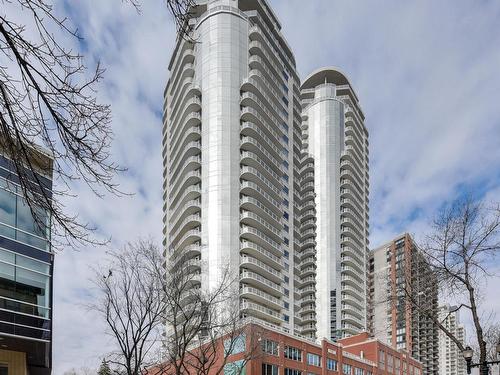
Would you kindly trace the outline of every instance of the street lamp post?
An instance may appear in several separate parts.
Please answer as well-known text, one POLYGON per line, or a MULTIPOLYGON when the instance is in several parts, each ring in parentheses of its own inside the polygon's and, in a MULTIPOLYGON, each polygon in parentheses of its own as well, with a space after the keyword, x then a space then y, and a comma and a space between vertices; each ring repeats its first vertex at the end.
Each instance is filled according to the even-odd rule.
MULTIPOLYGON (((463 356, 466 362, 467 368, 467 374, 471 375, 471 369, 474 367, 479 367, 480 371, 480 375, 488 375, 489 371, 489 366, 495 364, 500 364, 500 360, 492 361, 485 361, 481 363, 472 364, 473 353, 473 349, 468 346, 463 350, 463 356)), ((500 340, 496 346, 497 358, 500 353, 500 340)))

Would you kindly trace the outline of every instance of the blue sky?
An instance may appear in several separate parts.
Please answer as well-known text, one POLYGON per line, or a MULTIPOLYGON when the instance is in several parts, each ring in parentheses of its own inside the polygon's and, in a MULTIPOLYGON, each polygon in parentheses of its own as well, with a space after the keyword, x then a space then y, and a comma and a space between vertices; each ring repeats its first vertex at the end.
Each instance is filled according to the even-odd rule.
MULTIPOLYGON (((371 244, 375 246, 404 231, 414 233, 418 239, 427 231, 429 220, 440 205, 468 191, 491 200, 500 201, 500 73, 500 1, 399 1, 269 0, 282 23, 284 33, 295 54, 301 78, 320 66, 336 66, 346 72, 359 96, 370 134, 370 192, 371 244)), ((74 186, 80 199, 67 201, 68 209, 95 224, 101 233, 112 236, 113 246, 118 247, 140 236, 149 236, 161 242, 161 196, 162 176, 161 153, 161 121, 162 93, 168 77, 167 66, 175 38, 173 23, 162 0, 143 1, 141 14, 122 1, 71 1, 55 0, 57 13, 70 17, 85 39, 80 44, 68 38, 68 43, 85 53, 89 67, 99 59, 107 69, 99 94, 100 99, 112 104, 115 138, 112 150, 115 160, 130 169, 117 179, 124 191, 137 193, 131 197, 108 197, 100 200, 82 186, 74 186)), ((60 374, 73 367, 94 366, 109 349, 110 340, 102 334, 103 328, 95 314, 83 307, 94 294, 89 267, 100 263, 105 257, 105 249, 85 248, 76 251, 68 249, 57 255, 55 289, 54 374, 60 374)), ((486 307, 500 311, 498 302, 486 300, 486 307)), ((487 287, 487 296, 493 288, 492 280, 487 287)))

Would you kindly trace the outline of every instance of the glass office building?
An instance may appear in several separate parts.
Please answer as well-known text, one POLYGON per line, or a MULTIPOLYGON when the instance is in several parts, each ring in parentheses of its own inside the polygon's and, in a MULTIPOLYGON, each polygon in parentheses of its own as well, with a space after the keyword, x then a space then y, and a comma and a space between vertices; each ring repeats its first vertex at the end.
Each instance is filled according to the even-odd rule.
MULTIPOLYGON (((52 309, 52 286, 53 258, 50 245, 50 219, 48 213, 41 209, 34 207, 35 216, 23 197, 23 193, 12 161, 0 150, 0 374, 22 373, 37 374, 51 374, 52 309)), ((37 176, 47 194, 51 195, 52 183, 51 179, 52 159, 44 152, 37 149, 31 153, 33 157, 32 163, 37 170, 37 176)), ((30 194, 38 194, 35 189, 30 194)))

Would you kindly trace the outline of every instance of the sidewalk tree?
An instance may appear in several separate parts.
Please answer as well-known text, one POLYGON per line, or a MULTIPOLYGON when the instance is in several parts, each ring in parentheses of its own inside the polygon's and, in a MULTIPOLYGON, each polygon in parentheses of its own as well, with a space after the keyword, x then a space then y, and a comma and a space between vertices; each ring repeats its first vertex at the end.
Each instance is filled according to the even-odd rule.
MULTIPOLYGON (((462 311, 470 316, 473 323, 474 333, 472 337, 476 341, 477 349, 476 353, 478 363, 484 363, 489 358, 488 353, 496 349, 488 347, 488 337, 498 339, 498 335, 490 320, 485 318, 489 312, 485 309, 483 296, 488 279, 495 274, 495 262, 500 256, 500 205, 476 201, 469 197, 456 201, 442 209, 433 223, 431 232, 427 236, 420 249, 423 253, 435 276, 440 290, 446 293, 446 297, 452 299, 457 308, 450 313, 462 311)), ((443 325, 444 320, 440 320, 434 317, 434 322, 457 346, 462 352, 465 348, 461 341, 443 325)), ((425 304, 417 301, 408 290, 406 295, 413 307, 423 313, 427 312, 425 304)), ((424 297, 419 301, 425 301, 424 297)))
POLYGON ((173 374, 178 375, 187 373, 204 374, 222 374, 230 356, 243 347, 244 352, 242 366, 250 359, 259 354, 259 329, 247 329, 240 318, 237 281, 229 270, 222 270, 220 282, 209 291, 199 287, 199 274, 190 262, 184 262, 165 274, 163 258, 158 248, 149 239, 127 245, 123 250, 109 252, 109 262, 95 270, 94 282, 97 287, 98 296, 90 308, 98 312, 105 322, 116 349, 107 355, 106 360, 113 374, 138 375, 147 368, 147 375, 173 374), (221 341, 225 347, 221 351, 221 341))

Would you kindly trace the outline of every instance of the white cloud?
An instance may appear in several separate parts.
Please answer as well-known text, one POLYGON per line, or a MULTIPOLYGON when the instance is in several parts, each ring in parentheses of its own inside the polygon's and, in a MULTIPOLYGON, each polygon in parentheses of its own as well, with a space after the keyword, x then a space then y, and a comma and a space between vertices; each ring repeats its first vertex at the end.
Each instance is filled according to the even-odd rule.
MULTIPOLYGON (((492 199, 500 200, 499 176, 500 146, 500 107, 498 103, 500 51, 496 46, 500 45, 500 4, 496 2, 421 1, 412 3, 393 1, 350 2, 326 0, 275 0, 270 1, 282 23, 284 33, 294 50, 301 77, 320 66, 335 65, 348 74, 360 98, 370 133, 371 153, 371 205, 372 245, 378 245, 404 230, 420 235, 426 230, 428 218, 442 202, 457 195, 465 184, 478 188, 474 183, 480 180, 482 189, 492 199)), ((141 235, 151 235, 159 241, 161 237, 161 122, 162 94, 167 77, 167 66, 174 42, 174 30, 165 5, 162 1, 145 1, 140 15, 129 5, 114 1, 68 2, 57 10, 77 19, 78 26, 85 38, 86 56, 94 61, 99 58, 107 68, 106 79, 98 96, 112 104, 115 136, 113 151, 116 160, 130 169, 117 179, 123 190, 137 193, 132 197, 107 197, 101 200, 79 187, 79 199, 69 202, 70 208, 99 227, 99 231, 113 236, 113 245, 118 246, 141 235)), ((98 264, 104 258, 103 249, 89 248, 76 252, 69 250, 57 255, 55 281, 54 374, 61 374, 69 368, 96 364, 99 356, 109 351, 109 343, 97 316, 80 306, 91 294, 89 265, 98 264)))

